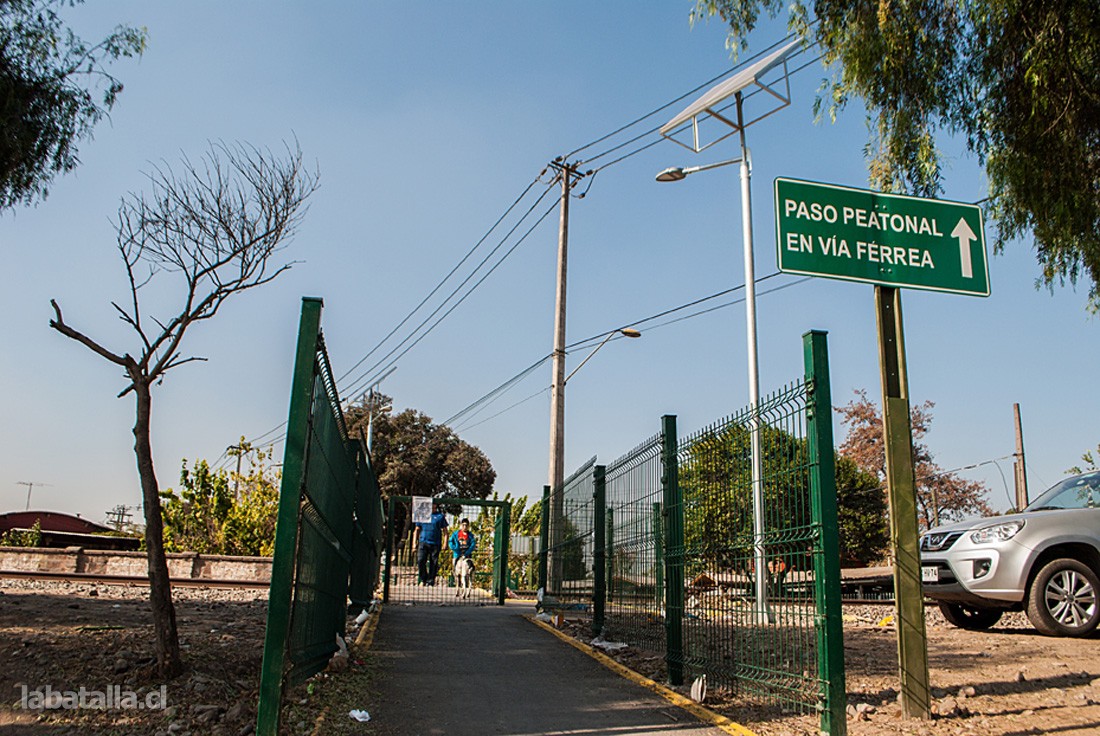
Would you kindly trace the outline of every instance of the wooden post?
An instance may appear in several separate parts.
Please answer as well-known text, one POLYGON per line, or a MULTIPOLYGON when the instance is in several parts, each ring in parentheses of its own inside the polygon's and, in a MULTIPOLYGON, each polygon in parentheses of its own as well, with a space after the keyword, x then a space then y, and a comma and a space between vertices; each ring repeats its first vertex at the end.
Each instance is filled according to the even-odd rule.
POLYGON ((875 286, 875 294, 883 400, 883 424, 893 557, 902 710, 905 717, 930 718, 930 700, 926 637, 918 537, 916 490, 914 479, 912 444, 900 293, 896 287, 875 286))

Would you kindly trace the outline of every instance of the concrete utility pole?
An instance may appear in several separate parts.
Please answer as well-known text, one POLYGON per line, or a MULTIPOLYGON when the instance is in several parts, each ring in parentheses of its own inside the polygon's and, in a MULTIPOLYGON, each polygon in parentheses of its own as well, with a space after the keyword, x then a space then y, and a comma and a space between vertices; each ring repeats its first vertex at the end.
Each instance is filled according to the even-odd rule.
POLYGON ((1029 505, 1029 498, 1026 473, 1026 466, 1024 450, 1021 416, 1019 403, 1014 403, 1015 434, 1016 444, 1014 467, 1016 503, 1017 512, 1029 505))
POLYGON ((562 540, 562 530, 564 467, 565 360, 566 308, 569 208, 572 187, 583 175, 577 169, 575 164, 567 164, 562 157, 549 164, 555 170, 562 187, 560 210, 557 273, 551 404, 549 467, 549 483, 551 491, 549 538, 550 542, 550 590, 557 591, 562 571, 561 558, 556 549, 562 540))

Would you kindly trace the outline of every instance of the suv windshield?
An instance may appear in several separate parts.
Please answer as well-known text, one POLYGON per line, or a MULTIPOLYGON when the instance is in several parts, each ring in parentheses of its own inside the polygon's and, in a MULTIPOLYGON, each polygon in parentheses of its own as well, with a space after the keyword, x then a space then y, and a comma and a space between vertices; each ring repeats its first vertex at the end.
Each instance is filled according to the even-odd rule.
POLYGON ((1027 507, 1024 511, 1035 511, 1057 509, 1074 509, 1100 507, 1100 470, 1065 479, 1045 492, 1027 507))

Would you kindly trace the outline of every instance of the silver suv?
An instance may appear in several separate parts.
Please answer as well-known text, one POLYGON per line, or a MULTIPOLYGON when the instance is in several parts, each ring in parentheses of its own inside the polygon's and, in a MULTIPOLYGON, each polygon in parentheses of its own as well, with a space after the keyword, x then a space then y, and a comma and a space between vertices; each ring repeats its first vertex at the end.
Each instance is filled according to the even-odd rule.
POLYGON ((998 622, 1005 611, 1025 611, 1034 628, 1044 635, 1079 637, 1089 635, 1100 622, 1100 470, 1067 478, 1049 489, 1021 512, 998 517, 973 520, 932 528, 921 536, 920 545, 924 595, 936 601, 947 620, 958 627, 974 630, 988 629, 998 622))

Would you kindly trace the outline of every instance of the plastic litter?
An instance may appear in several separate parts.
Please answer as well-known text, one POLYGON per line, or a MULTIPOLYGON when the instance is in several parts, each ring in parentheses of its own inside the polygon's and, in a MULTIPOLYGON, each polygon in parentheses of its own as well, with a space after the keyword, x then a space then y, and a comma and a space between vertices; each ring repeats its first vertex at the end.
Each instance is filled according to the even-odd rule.
POLYGON ((548 614, 544 613, 540 613, 535 616, 536 620, 548 623, 553 623, 553 617, 548 614))
POLYGON ((706 675, 704 674, 696 678, 691 687, 690 695, 693 700, 701 704, 705 701, 707 690, 706 675))
POLYGON ((600 636, 593 639, 590 643, 590 645, 604 650, 610 652, 616 651, 627 648, 629 645, 623 642, 610 642, 600 636))
POLYGON ((354 709, 349 712, 349 717, 359 722, 367 722, 371 720, 369 713, 365 710, 354 709))
POLYGON ((354 622, 356 626, 360 626, 365 623, 369 616, 369 611, 365 609, 355 618, 354 622))

